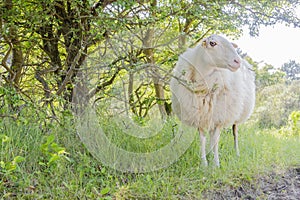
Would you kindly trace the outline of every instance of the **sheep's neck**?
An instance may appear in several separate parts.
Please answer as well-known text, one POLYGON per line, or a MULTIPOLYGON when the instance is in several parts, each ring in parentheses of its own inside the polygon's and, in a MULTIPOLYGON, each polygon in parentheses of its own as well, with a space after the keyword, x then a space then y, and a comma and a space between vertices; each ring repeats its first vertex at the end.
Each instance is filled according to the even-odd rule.
POLYGON ((187 62, 188 62, 190 67, 193 67, 186 71, 190 72, 186 77, 188 81, 191 85, 187 87, 191 92, 198 94, 204 94, 208 95, 214 93, 217 89, 216 85, 217 85, 214 81, 211 76, 219 70, 216 66, 206 65, 208 64, 205 65, 203 61, 204 56, 207 56, 205 52, 202 47, 196 47, 188 50, 188 53, 182 55, 182 58, 187 62))
POLYGON ((204 49, 199 45, 199 46, 189 50, 190 52, 182 55, 182 58, 189 63, 193 67, 196 72, 196 73, 200 74, 203 79, 208 76, 216 70, 215 66, 211 66, 203 63, 202 61, 205 55, 206 56, 207 56, 204 49))

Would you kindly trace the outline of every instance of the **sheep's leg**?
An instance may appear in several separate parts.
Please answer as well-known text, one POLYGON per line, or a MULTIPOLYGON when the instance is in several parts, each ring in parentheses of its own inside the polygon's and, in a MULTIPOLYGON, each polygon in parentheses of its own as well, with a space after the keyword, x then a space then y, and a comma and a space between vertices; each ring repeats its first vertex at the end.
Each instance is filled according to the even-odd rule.
POLYGON ((238 128, 237 124, 233 124, 232 129, 233 129, 234 143, 234 147, 236 151, 236 155, 239 156, 240 156, 238 144, 238 128))
POLYGON ((213 152, 214 156, 214 162, 217 167, 219 167, 220 166, 218 150, 218 146, 220 134, 220 128, 218 127, 216 127, 211 134, 210 139, 210 147, 213 152))
POLYGON ((206 138, 205 134, 203 130, 199 129, 200 138, 201 150, 201 158, 204 165, 207 166, 208 164, 206 157, 206 148, 205 150, 206 142, 206 138))

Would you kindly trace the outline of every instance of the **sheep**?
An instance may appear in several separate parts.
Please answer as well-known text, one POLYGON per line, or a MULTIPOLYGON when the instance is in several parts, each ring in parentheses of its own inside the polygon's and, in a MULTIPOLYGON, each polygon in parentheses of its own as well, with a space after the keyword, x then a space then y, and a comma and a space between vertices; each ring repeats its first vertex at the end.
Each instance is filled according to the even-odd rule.
POLYGON ((187 51, 180 55, 177 63, 173 71, 173 75, 170 82, 170 87, 172 94, 172 110, 182 122, 191 126, 198 128, 200 136, 201 152, 201 158, 204 165, 207 166, 206 151, 205 147, 206 143, 205 131, 208 131, 210 135, 210 147, 214 155, 214 163, 218 168, 220 165, 218 151, 218 145, 221 129, 232 125, 236 153, 239 157, 238 138, 238 125, 246 121, 250 116, 253 111, 255 102, 255 75, 250 64, 241 58, 236 51, 237 45, 218 35, 212 35, 204 39, 196 47, 187 49, 187 51))

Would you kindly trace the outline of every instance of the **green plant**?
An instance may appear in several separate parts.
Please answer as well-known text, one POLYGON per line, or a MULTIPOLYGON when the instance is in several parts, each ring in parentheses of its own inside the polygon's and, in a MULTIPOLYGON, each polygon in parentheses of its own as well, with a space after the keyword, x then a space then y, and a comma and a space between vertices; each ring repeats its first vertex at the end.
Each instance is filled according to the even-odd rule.
POLYGON ((0 172, 1 174, 8 175, 14 172, 18 169, 18 163, 20 163, 26 160, 25 159, 25 158, 21 156, 17 156, 15 157, 14 157, 12 161, 5 162, 1 160, 0 163, 0 172))
POLYGON ((287 85, 288 84, 281 83, 270 86, 265 87, 260 91, 258 91, 257 96, 256 108, 253 115, 253 119, 256 119, 257 122, 260 128, 269 128, 273 127, 278 128, 282 127, 288 124, 290 114, 294 111, 300 109, 299 105, 300 91, 299 85, 300 81, 294 81, 287 85))
POLYGON ((292 132, 295 134, 300 134, 300 111, 293 111, 290 115, 289 117, 290 125, 292 129, 292 132))
MULTIPOLYGON (((17 155, 19 156, 14 156, 13 159, 2 156, 0 156, 0 184, 1 182, 10 179, 16 179, 16 177, 15 173, 20 171, 19 164, 25 161, 25 157, 21 156, 17 155)), ((4 134, 0 134, 1 147, 1 151, 6 151, 8 146, 10 146, 11 140, 11 138, 4 134)))
MULTIPOLYGON (((160 170, 147 173, 122 173, 105 166, 90 154, 74 131, 74 124, 66 114, 62 126, 47 126, 50 135, 41 130, 37 119, 32 118, 31 123, 20 123, 10 119, 0 120, 0 198, 7 199, 120 199, 204 199, 203 194, 208 191, 219 191, 225 188, 243 188, 247 189, 247 184, 253 186, 256 178, 262 175, 285 170, 299 165, 299 159, 296 155, 300 155, 299 136, 292 133, 292 127, 299 127, 299 114, 290 115, 290 124, 282 132, 277 129, 261 129, 254 123, 241 125, 239 130, 240 157, 236 157, 233 145, 233 139, 231 130, 223 131, 220 140, 221 168, 210 167, 206 168, 202 167, 199 155, 199 136, 196 136, 194 141, 185 153, 174 163, 168 167, 160 170)), ((133 152, 152 152, 165 146, 173 139, 174 129, 178 130, 177 121, 171 117, 155 136, 145 139, 136 138, 125 133, 129 128, 116 118, 108 117, 99 122, 110 141, 122 149, 133 152)), ((137 131, 144 128, 148 130, 158 126, 155 121, 145 120, 145 124, 136 126, 132 131, 137 131)))
POLYGON ((60 160, 64 159, 69 160, 68 156, 67 158, 68 153, 66 152, 64 147, 59 146, 55 141, 55 137, 54 135, 51 135, 47 136, 45 140, 46 140, 42 145, 41 143, 40 149, 44 156, 42 161, 39 162, 40 165, 49 167, 53 166, 57 166, 60 160))

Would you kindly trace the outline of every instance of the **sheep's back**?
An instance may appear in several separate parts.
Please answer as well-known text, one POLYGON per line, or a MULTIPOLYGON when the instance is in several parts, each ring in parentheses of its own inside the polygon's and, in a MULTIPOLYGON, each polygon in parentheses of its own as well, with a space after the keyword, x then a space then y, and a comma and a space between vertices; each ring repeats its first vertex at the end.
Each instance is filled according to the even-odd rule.
POLYGON ((244 98, 243 96, 242 103, 243 105, 241 115, 237 121, 235 123, 239 124, 244 122, 249 118, 253 111, 255 104, 255 74, 250 64, 244 60, 243 59, 241 70, 243 79, 242 80, 243 85, 242 83, 244 98))

